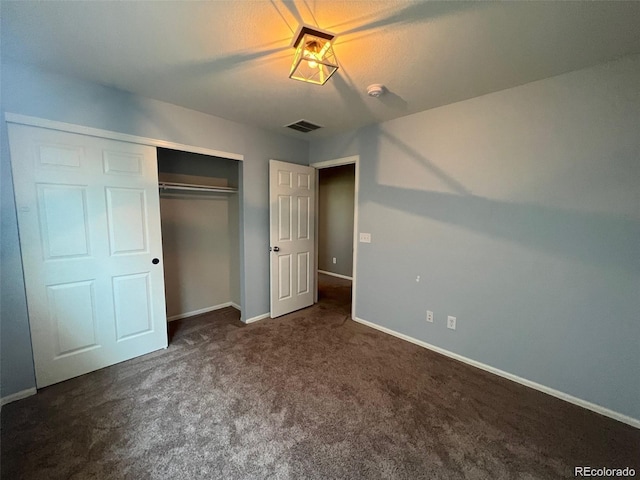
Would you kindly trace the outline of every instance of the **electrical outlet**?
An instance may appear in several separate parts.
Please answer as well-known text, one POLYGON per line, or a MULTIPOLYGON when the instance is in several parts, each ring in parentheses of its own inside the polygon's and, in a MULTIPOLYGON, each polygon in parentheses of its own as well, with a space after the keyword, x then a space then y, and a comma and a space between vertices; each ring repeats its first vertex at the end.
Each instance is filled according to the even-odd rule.
POLYGON ((454 330, 456 329, 456 317, 450 316, 448 316, 447 319, 447 328, 454 330))
POLYGON ((371 234, 369 233, 360 233, 359 237, 359 241, 362 243, 371 243, 371 234))
POLYGON ((332 260, 333 264, 336 264, 337 261, 335 256, 334 258, 333 256, 332 260))
POLYGON ((433 312, 429 310, 427 310, 426 315, 426 321, 430 323, 433 323, 434 319, 433 314, 433 312))
POLYGON ((420 281, 420 277, 421 279, 420 275, 417 275, 416 280, 417 283, 421 282, 420 281))

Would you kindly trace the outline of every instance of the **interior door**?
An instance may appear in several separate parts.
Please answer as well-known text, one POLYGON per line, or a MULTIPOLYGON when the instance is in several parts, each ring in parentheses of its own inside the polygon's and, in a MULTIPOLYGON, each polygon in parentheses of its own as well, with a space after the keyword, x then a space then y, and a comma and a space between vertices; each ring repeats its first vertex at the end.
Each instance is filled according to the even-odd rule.
POLYGON ((151 147, 41 128, 9 124, 9 138, 24 272, 37 383, 40 388, 168 346, 163 279, 156 149, 151 147))
POLYGON ((270 270, 271 318, 277 317, 313 304, 314 295, 313 274, 315 270, 315 248, 314 244, 315 234, 315 170, 311 167, 272 160, 269 165, 270 173, 270 237, 271 253, 270 270))

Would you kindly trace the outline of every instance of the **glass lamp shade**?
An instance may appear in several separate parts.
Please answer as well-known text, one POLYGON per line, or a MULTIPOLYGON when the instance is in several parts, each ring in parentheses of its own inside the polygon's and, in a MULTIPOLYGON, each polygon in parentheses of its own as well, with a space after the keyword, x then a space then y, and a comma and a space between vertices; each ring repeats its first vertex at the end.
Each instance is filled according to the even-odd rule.
POLYGON ((306 32, 297 43, 296 51, 289 78, 315 84, 323 85, 335 72, 338 68, 337 61, 330 40, 306 32))

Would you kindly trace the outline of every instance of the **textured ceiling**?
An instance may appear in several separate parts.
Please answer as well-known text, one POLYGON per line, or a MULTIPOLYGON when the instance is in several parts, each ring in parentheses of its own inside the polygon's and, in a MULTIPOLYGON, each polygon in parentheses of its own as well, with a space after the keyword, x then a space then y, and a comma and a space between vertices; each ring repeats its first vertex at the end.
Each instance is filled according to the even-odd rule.
POLYGON ((179 2, 61 2, 1 1, 3 61, 27 63, 229 119, 304 138, 328 136, 369 124, 440 106, 640 52, 640 2, 443 2, 302 0, 179 2), (341 69, 322 87, 288 79, 293 52, 291 42, 295 31, 302 22, 336 33, 335 51, 341 69), (297 133, 282 126, 304 118, 326 127, 310 134, 297 133), (388 89, 387 94, 377 99, 366 96, 367 85, 382 82, 388 89))

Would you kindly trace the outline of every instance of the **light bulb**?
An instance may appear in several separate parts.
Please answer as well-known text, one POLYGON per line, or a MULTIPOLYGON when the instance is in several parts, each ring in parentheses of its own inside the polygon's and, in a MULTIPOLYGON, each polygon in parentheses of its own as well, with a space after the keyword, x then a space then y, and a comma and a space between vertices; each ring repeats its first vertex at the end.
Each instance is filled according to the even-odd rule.
POLYGON ((308 60, 308 64, 310 68, 321 68, 321 65, 317 61, 321 60, 323 56, 327 49, 320 50, 319 45, 317 41, 313 40, 306 43, 306 47, 307 47, 304 51, 304 55, 308 60))

